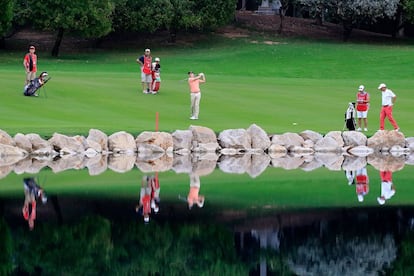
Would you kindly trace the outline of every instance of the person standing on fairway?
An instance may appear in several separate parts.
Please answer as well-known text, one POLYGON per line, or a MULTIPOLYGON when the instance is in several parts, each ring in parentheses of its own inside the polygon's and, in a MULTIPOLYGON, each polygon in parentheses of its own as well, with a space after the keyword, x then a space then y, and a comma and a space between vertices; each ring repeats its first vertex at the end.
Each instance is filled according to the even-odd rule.
POLYGON ((365 89, 364 85, 360 85, 358 89, 357 98, 357 104, 356 108, 357 112, 358 127, 357 131, 361 131, 362 129, 362 119, 364 123, 364 131, 368 131, 367 126, 367 117, 369 106, 369 99, 370 101, 369 93, 366 92, 365 89))
POLYGON ((29 47, 29 51, 25 56, 23 61, 23 65, 25 69, 26 73, 26 81, 25 85, 27 85, 33 80, 36 78, 37 68, 37 56, 35 53, 35 47, 34 45, 30 45, 29 47))
POLYGON ((191 98, 191 115, 190 119, 193 120, 197 120, 198 118, 199 112, 199 108, 201 97, 201 93, 199 85, 206 82, 206 79, 204 73, 199 73, 196 77, 195 75, 192 71, 188 72, 189 79, 188 80, 191 98))
POLYGON ((382 107, 380 113, 380 130, 384 130, 384 123, 385 117, 388 117, 388 119, 394 128, 394 130, 398 131, 400 130, 398 125, 396 121, 394 120, 392 112, 393 112, 393 106, 396 100, 396 95, 391 90, 387 88, 386 84, 382 83, 381 83, 378 88, 382 93, 382 107))
POLYGON ((150 49, 145 49, 144 54, 135 60, 140 64, 141 70, 141 78, 143 93, 148 94, 150 93, 150 89, 152 81, 152 60, 151 53, 150 49))

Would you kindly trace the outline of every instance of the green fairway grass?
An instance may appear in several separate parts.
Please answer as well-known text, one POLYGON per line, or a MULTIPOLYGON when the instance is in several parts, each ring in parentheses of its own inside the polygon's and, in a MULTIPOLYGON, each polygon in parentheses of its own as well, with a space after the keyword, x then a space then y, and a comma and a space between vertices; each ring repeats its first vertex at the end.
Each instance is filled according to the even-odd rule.
MULTIPOLYGON (((123 130, 136 135, 145 130, 155 130, 155 112, 159 112, 159 130, 171 132, 178 129, 187 129, 192 124, 209 127, 218 133, 225 129, 246 128, 255 123, 269 133, 299 132, 308 129, 323 133, 333 130, 343 130, 344 116, 349 101, 354 101, 358 86, 363 83, 371 96, 371 108, 368 115, 369 127, 367 135, 371 135, 378 129, 381 95, 377 88, 379 83, 384 82, 397 94, 394 116, 406 136, 413 136, 412 109, 414 101, 411 90, 414 86, 413 69, 414 60, 413 47, 409 45, 376 45, 292 40, 281 40, 271 45, 262 42, 269 39, 258 37, 233 39, 212 36, 209 40, 186 46, 150 46, 154 57, 160 57, 162 68, 161 75, 162 81, 159 95, 146 95, 142 93, 139 71, 136 58, 142 54, 143 49, 123 51, 119 50, 104 51, 100 49, 76 54, 62 54, 60 58, 52 58, 38 47, 38 72, 48 71, 52 79, 40 92, 40 97, 24 97, 22 93, 25 75, 22 64, 25 51, 0 51, 1 92, 0 128, 12 135, 19 133, 38 133, 48 138, 55 132, 70 135, 86 135, 91 128, 100 129, 109 135, 117 131, 123 130), (202 93, 199 121, 191 121, 188 86, 185 79, 189 70, 206 73, 207 82, 201 86, 202 93)), ((386 129, 393 129, 387 120, 386 129)))

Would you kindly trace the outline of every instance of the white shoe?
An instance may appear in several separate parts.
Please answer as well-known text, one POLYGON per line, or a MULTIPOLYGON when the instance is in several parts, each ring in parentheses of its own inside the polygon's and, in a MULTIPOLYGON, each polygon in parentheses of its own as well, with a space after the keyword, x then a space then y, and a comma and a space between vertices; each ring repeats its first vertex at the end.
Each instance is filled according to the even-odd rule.
POLYGON ((37 97, 40 96, 36 93, 34 93, 33 96, 37 97))
POLYGON ((394 130, 398 132, 400 131, 400 128, 398 128, 396 129, 394 130))
POLYGON ((196 117, 192 116, 189 118, 192 120, 196 120, 196 117))
POLYGON ((367 131, 369 130, 366 128, 364 128, 365 133, 367 131))
POLYGON ((360 127, 356 130, 358 131, 361 131, 362 129, 360 127))
POLYGON ((142 91, 144 92, 142 93, 147 94, 147 91, 145 90, 142 91))

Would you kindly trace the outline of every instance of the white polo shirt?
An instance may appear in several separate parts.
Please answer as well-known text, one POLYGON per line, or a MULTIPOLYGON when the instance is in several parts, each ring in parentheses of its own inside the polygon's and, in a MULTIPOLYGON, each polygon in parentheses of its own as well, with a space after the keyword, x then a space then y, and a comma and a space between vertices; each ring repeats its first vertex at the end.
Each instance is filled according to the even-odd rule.
POLYGON ((387 106, 387 105, 391 106, 393 105, 392 101, 392 97, 393 98, 397 96, 389 89, 384 90, 386 91, 381 92, 382 94, 382 106, 387 106))

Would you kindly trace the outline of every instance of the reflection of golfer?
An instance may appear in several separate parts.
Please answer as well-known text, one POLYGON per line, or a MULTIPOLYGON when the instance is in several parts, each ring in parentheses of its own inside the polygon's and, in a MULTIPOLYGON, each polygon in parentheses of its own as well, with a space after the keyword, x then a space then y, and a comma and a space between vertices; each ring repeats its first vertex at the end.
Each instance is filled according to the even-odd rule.
POLYGON ((369 190, 369 180, 366 167, 359 169, 356 172, 356 178, 355 176, 356 182, 356 192, 359 203, 363 201, 365 196, 368 194, 369 190))
POLYGON ((190 189, 187 198, 188 207, 191 209, 195 203, 198 207, 202 208, 204 204, 204 197, 203 195, 199 195, 200 185, 200 179, 198 174, 194 173, 190 173, 190 189))
POLYGON ((30 230, 33 230, 36 217, 36 207, 37 203, 35 199, 40 198, 44 204, 47 202, 47 198, 44 193, 42 188, 36 183, 33 177, 28 178, 24 178, 23 182, 24 184, 24 191, 25 197, 24 204, 22 209, 22 213, 24 218, 28 223, 30 230))
POLYGON ((201 97, 201 91, 199 85, 200 83, 204 83, 206 80, 205 76, 203 73, 199 73, 196 77, 193 72, 189 71, 191 72, 188 72, 189 79, 188 77, 188 82, 190 90, 191 98, 191 115, 190 119, 193 120, 197 120, 198 118, 199 112, 199 108, 201 97))
POLYGON ((140 204, 136 206, 136 211, 138 214, 141 210, 144 221, 145 222, 149 222, 150 218, 151 208, 150 204, 151 200, 151 178, 148 176, 143 176, 141 183, 140 198, 139 203, 140 204))
POLYGON ((381 196, 377 198, 378 203, 381 205, 385 204, 386 200, 389 200, 396 193, 395 188, 392 181, 392 172, 390 171, 380 171, 381 183, 381 196))

